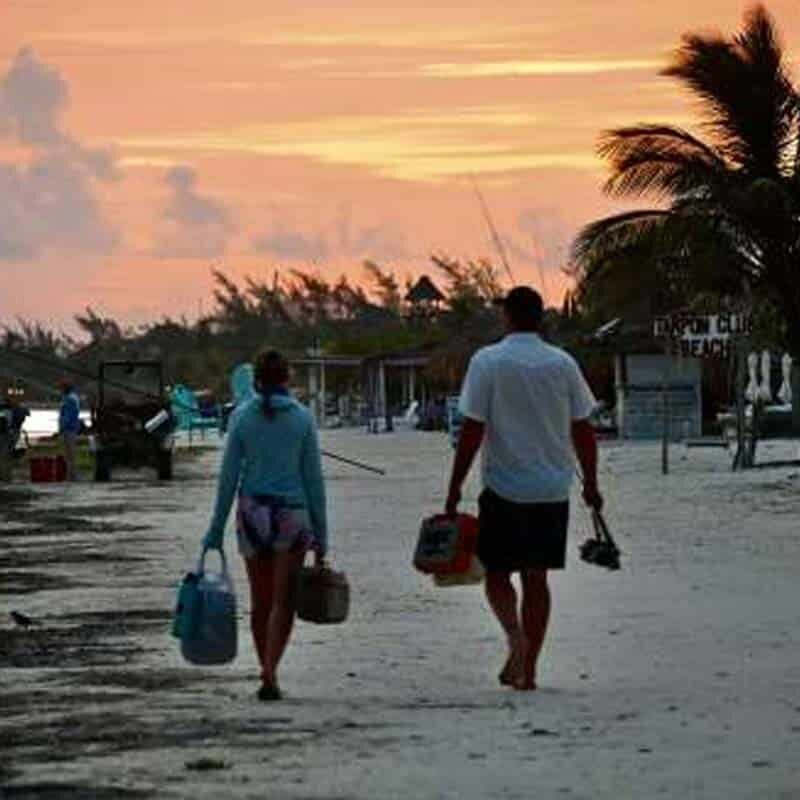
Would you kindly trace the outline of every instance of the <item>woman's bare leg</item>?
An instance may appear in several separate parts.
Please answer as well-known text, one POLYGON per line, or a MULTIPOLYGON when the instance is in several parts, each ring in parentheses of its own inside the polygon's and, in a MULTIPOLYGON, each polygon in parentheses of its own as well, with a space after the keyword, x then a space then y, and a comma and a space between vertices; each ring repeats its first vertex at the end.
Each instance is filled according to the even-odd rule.
POLYGON ((250 587, 251 599, 251 631, 255 648, 263 673, 265 660, 264 655, 266 646, 267 630, 273 599, 272 572, 269 560, 254 558, 245 560, 250 587))
POLYGON ((267 631, 262 664, 262 677, 264 685, 273 686, 277 685, 277 669, 287 646, 292 631, 295 613, 294 584, 297 572, 304 558, 304 551, 287 553, 277 553, 266 562, 271 565, 272 604, 266 631, 267 631))

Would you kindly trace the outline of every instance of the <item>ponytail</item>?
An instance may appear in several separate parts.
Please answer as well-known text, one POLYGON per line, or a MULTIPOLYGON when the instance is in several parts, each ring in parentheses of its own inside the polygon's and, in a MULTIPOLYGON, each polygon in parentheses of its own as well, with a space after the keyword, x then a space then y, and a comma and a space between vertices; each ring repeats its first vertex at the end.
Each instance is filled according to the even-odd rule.
POLYGON ((274 418, 275 413, 271 402, 273 395, 286 394, 285 384, 289 381, 289 366, 285 358, 278 351, 270 350, 262 353, 257 357, 254 368, 254 381, 256 390, 262 395, 263 411, 266 418, 270 419, 274 418))

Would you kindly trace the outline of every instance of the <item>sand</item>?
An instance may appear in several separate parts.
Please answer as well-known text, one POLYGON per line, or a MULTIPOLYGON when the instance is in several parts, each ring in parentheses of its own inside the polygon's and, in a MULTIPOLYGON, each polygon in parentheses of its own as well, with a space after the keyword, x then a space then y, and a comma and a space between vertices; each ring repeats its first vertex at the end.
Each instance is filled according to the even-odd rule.
MULTIPOLYGON (((535 694, 500 689, 494 678, 503 660, 502 639, 477 587, 437 589, 409 565, 421 516, 439 509, 451 455, 445 435, 408 432, 371 436, 359 431, 333 431, 324 434, 327 447, 388 469, 385 479, 327 461, 334 559, 351 576, 353 613, 346 626, 326 628, 300 624, 281 674, 287 700, 269 705, 255 703, 257 664, 249 639, 245 577, 230 535, 226 543, 240 597, 240 655, 231 666, 202 670, 183 663, 168 628, 176 583, 195 560, 209 514, 218 450, 210 447, 178 462, 174 484, 158 485, 147 472, 122 476, 112 484, 0 489, 0 703, 0 797, 316 798, 800 798, 800 594, 800 470, 785 467, 730 474, 730 456, 721 450, 672 449, 672 474, 662 478, 657 445, 605 445, 601 458, 609 521, 624 551, 622 572, 612 573, 579 562, 576 548, 588 532, 586 513, 574 507, 568 569, 553 577, 554 616, 535 694), (38 623, 27 630, 13 626, 7 611, 21 609, 38 623)), ((760 458, 795 458, 796 446, 769 442, 760 458)), ((477 485, 471 482, 464 508, 474 508, 477 485)))

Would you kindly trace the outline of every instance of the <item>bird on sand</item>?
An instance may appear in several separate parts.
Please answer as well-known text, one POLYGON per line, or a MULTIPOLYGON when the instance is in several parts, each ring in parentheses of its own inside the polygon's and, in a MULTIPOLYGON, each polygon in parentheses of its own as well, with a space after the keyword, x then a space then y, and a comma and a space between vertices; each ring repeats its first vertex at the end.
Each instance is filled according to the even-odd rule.
POLYGON ((11 610, 10 615, 15 624, 26 629, 37 623, 33 619, 21 612, 15 610, 11 610))

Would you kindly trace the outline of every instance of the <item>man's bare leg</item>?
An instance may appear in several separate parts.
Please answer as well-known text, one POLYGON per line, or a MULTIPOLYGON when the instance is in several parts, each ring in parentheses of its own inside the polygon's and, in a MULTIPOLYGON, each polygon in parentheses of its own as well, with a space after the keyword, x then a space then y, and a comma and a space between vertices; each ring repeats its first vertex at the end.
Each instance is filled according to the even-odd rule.
POLYGON ((536 689, 536 674, 538 658, 546 635, 551 606, 551 597, 547 580, 547 570, 528 569, 522 573, 523 596, 522 609, 522 627, 524 634, 524 648, 522 677, 516 688, 526 690, 536 689))
POLYGON ((491 571, 487 573, 485 583, 486 596, 495 615, 502 627, 506 635, 509 648, 509 655, 506 663, 499 677, 501 683, 513 685, 522 678, 522 655, 525 643, 519 619, 517 594, 511 581, 511 573, 491 571))

